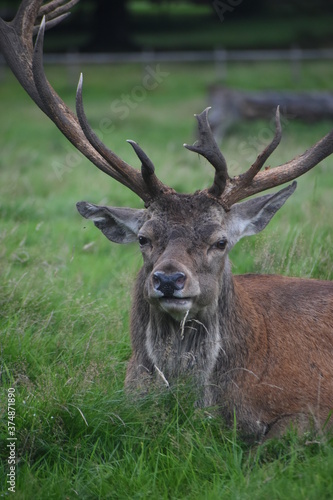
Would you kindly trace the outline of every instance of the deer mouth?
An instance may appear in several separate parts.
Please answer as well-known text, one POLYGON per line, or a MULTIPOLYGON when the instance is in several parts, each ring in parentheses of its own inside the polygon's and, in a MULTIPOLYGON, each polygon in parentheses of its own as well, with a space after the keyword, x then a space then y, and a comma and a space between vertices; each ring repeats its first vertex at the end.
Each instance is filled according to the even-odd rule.
POLYGON ((161 297, 159 300, 160 305, 163 310, 173 316, 176 315, 181 315, 181 318, 188 311, 192 308, 193 299, 189 297, 184 297, 180 298, 176 297, 161 297))

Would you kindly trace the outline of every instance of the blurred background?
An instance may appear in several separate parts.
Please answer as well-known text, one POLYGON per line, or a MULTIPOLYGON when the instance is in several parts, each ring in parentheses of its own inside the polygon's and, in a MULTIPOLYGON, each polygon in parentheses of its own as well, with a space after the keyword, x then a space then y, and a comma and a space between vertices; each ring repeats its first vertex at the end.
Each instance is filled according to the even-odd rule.
MULTIPOLYGON (((231 49, 247 49, 251 48, 264 49, 299 47, 304 48, 333 47, 333 31, 332 26, 333 0, 321 0, 314 2, 310 0, 283 0, 279 2, 272 0, 189 0, 185 1, 159 0, 81 0, 74 9, 71 18, 64 22, 59 29, 47 38, 45 50, 62 51, 92 51, 99 52, 159 50, 213 50, 218 48, 231 49)), ((1 0, 0 5, 0 15, 7 20, 12 18, 19 3, 19 0, 1 0)))
MULTIPOLYGON (((143 207, 137 196, 93 166, 65 138, 24 92, 0 56, 0 368, 3 385, 17 387, 18 485, 22 498, 73 498, 110 498, 110 491, 119 492, 119 498, 169 498, 174 488, 174 498, 199 498, 207 487, 207 498, 259 498, 275 498, 278 490, 283 498, 300 498, 309 491, 309 498, 332 498, 332 448, 318 447, 319 460, 309 442, 295 453, 276 451, 294 466, 296 455, 307 468, 289 469, 279 463, 275 473, 269 461, 265 474, 261 469, 252 481, 253 464, 242 466, 245 475, 240 477, 240 452, 217 432, 213 440, 204 417, 202 446, 191 440, 193 425, 183 434, 183 426, 166 424, 164 435, 151 417, 157 406, 147 408, 147 422, 141 407, 133 420, 121 392, 130 351, 129 331, 130 289, 143 260, 137 244, 125 247, 111 243, 88 221, 81 218, 74 205, 80 200, 111 206, 143 207), (232 465, 227 467, 221 447, 231 450, 232 465), (209 495, 213 470, 216 495, 209 495), (188 465, 198 454, 203 449, 202 459, 188 465), (143 424, 134 433, 133 421, 143 424), (303 489, 291 488, 294 480, 303 489)), ((140 169, 140 162, 125 139, 135 139, 153 161, 159 178, 179 192, 193 192, 211 185, 214 173, 210 164, 181 146, 196 140, 196 122, 193 115, 212 105, 209 118, 232 175, 246 171, 273 137, 275 106, 281 104, 283 139, 267 163, 272 167, 287 162, 305 151, 333 128, 333 0, 257 0, 167 1, 81 0, 64 22, 45 34, 45 72, 51 84, 71 109, 75 109, 75 94, 80 72, 84 74, 83 96, 88 120, 103 142, 129 164, 140 169)), ((333 280, 333 154, 299 179, 297 190, 262 233, 252 238, 244 238, 230 254, 234 273, 270 273, 333 280)), ((0 0, 0 16, 12 20, 19 2, 15 0, 0 0)), ((0 479, 7 476, 7 453, 0 462, 0 479)), ((255 468, 267 463, 255 458, 255 468)))
MULTIPOLYGON (((153 64, 159 62, 165 65, 175 63, 179 64, 202 63, 213 65, 215 73, 213 78, 207 77, 204 92, 213 108, 211 123, 217 137, 222 138, 236 121, 247 119, 270 118, 278 103, 285 116, 312 122, 333 118, 333 95, 328 92, 320 96, 318 92, 331 89, 321 88, 308 80, 304 83, 304 62, 323 62, 329 65, 333 62, 333 0, 315 2, 308 0, 285 0, 277 3, 272 0, 190 0, 184 1, 162 0, 95 0, 81 0, 73 9, 73 14, 45 37, 45 64, 59 64, 67 68, 69 83, 76 78, 77 69, 83 65, 124 64, 153 64), (289 78, 281 87, 281 82, 275 85, 259 77, 253 64, 275 62, 288 66, 289 78), (248 77, 236 84, 230 78, 233 62, 248 65, 248 77), (249 89, 272 92, 264 94, 243 93, 249 89), (290 93, 280 91, 292 88, 299 93, 290 93), (314 92, 299 94, 302 90, 314 92)), ((20 0, 1 0, 0 5, 0 16, 7 20, 13 19, 20 0)), ((271 75, 271 70, 267 65, 266 69, 271 75)), ((161 83, 157 74, 157 85, 161 83)))

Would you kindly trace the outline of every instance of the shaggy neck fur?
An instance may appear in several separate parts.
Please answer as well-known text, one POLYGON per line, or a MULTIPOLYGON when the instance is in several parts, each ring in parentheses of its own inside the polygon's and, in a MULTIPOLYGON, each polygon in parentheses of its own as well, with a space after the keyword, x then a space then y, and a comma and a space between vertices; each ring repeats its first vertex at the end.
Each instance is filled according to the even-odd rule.
MULTIPOLYGON (((242 364, 246 355, 246 333, 249 333, 248 329, 240 324, 242 318, 237 313, 239 302, 234 286, 233 280, 228 263, 221 279, 221 288, 219 297, 217 302, 201 311, 197 316, 189 319, 185 315, 183 321, 177 321, 165 313, 150 306, 145 342, 148 355, 154 366, 156 373, 167 385, 180 378, 189 377, 200 387, 205 387, 216 384, 215 374, 227 373, 231 370, 242 364), (234 333, 236 327, 238 335, 234 333)), ((204 398, 206 404, 213 404, 211 392, 206 390, 204 398)), ((226 381, 230 377, 226 376, 226 381)))

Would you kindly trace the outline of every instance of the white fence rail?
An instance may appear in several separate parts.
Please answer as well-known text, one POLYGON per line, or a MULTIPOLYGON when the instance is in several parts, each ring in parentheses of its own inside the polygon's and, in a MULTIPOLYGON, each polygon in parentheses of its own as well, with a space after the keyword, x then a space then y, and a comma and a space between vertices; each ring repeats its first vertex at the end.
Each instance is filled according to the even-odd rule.
MULTIPOLYGON (((72 52, 60 54, 44 54, 44 63, 47 65, 61 65, 68 68, 68 78, 71 83, 73 80, 73 71, 85 65, 112 65, 128 63, 144 64, 169 63, 211 63, 215 65, 216 77, 218 81, 225 81, 228 70, 228 63, 235 62, 261 62, 284 61, 290 64, 290 70, 292 79, 297 83, 301 78, 301 67, 303 61, 317 60, 322 60, 333 61, 333 49, 308 49, 292 48, 284 50, 230 50, 218 49, 211 51, 162 52, 147 51, 128 53, 84 53, 72 52)), ((0 81, 6 77, 6 62, 0 53, 0 81)), ((77 75, 75 71, 74 81, 77 75)))

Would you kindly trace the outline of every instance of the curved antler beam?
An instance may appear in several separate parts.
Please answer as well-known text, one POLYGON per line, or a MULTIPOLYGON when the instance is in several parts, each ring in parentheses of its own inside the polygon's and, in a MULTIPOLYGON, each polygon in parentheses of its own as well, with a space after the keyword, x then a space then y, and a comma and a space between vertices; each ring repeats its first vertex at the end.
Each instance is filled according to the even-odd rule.
POLYGON ((221 202, 227 207, 231 207, 235 203, 255 194, 291 181, 299 177, 310 170, 328 156, 333 153, 333 130, 302 154, 298 156, 286 163, 257 173, 253 175, 254 171, 262 167, 265 161, 278 145, 281 138, 281 129, 278 109, 276 115, 276 131, 273 140, 265 149, 248 171, 227 181, 225 189, 220 198, 221 202))
POLYGON ((244 187, 244 189, 240 196, 230 196, 228 201, 230 205, 236 202, 263 191, 283 184, 291 181, 299 177, 309 171, 324 159, 333 153, 333 130, 321 139, 301 155, 298 156, 286 163, 258 173, 247 187, 244 187))
POLYGON ((82 101, 82 77, 79 83, 78 89, 77 106, 79 118, 73 113, 50 85, 44 73, 43 60, 43 45, 45 29, 56 25, 69 15, 68 10, 80 0, 54 0, 42 6, 43 0, 23 0, 13 21, 8 23, 0 19, 0 47, 10 67, 22 86, 45 114, 51 119, 70 142, 98 168, 133 191, 147 204, 161 192, 165 192, 167 188, 153 175, 148 183, 139 171, 133 168, 120 158, 103 144, 89 126, 84 113, 82 101), (43 16, 38 32, 35 46, 33 46, 33 35, 36 31, 36 18, 43 16))
MULTIPOLYGON (((35 84, 40 98, 43 105, 43 110, 72 144, 101 170, 119 182, 123 183, 126 187, 130 187, 120 174, 113 168, 108 163, 98 151, 88 142, 77 118, 74 114, 61 99, 50 85, 45 75, 43 65, 43 45, 45 26, 45 18, 43 18, 35 45, 32 64, 32 71, 35 84)), ((115 161, 119 158, 115 156, 115 161)))

